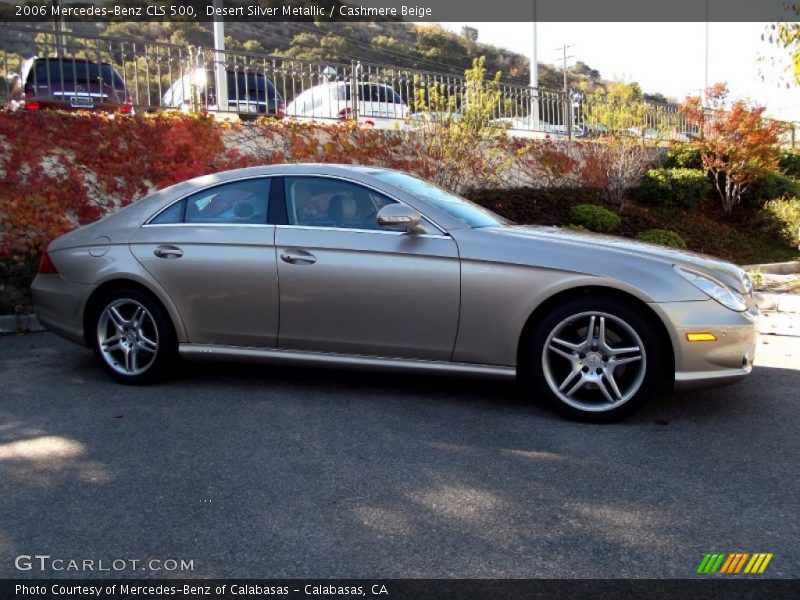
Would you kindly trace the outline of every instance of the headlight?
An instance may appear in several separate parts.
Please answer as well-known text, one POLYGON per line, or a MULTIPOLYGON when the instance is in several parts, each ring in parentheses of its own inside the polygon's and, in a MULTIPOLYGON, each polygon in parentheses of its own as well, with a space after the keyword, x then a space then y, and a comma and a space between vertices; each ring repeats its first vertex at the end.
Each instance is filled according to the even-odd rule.
POLYGON ((747 305, 744 296, 718 281, 706 275, 681 267, 676 266, 675 269, 680 275, 710 297, 729 309, 739 312, 747 310, 747 305))

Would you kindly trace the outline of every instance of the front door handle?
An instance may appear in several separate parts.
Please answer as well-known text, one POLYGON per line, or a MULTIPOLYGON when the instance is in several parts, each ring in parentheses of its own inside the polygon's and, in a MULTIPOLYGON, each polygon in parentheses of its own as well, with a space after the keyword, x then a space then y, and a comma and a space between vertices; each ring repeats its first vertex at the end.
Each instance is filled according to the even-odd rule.
POLYGON ((183 251, 179 248, 175 246, 171 245, 162 245, 157 247, 154 251, 154 255, 160 258, 164 258, 168 259, 173 258, 179 258, 183 255, 183 251))
POLYGON ((305 265, 315 264, 317 258, 312 254, 303 250, 298 250, 294 251, 286 251, 280 254, 282 261, 292 264, 305 265))

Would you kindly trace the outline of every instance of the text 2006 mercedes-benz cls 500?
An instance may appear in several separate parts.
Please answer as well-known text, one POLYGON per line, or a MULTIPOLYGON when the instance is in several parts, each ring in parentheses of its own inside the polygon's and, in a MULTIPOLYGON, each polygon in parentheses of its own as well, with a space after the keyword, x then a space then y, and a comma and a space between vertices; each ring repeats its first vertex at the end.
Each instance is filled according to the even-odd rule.
POLYGON ((72 341, 92 347, 102 367, 117 381, 136 385, 167 375, 174 358, 255 361, 519 378, 530 391, 574 418, 609 419, 628 413, 661 388, 683 388, 737 381, 750 373, 758 334, 750 281, 742 268, 707 257, 618 238, 542 227, 519 226, 427 182, 398 171, 358 166, 297 164, 242 169, 196 178, 154 193, 101 220, 56 239, 47 249, 32 288, 38 318, 46 327, 72 341))

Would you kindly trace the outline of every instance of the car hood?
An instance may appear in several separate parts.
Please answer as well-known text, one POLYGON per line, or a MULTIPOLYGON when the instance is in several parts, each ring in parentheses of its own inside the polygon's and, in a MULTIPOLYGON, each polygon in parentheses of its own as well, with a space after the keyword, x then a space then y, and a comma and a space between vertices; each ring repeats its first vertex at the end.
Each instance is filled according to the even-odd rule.
POLYGON ((600 251, 624 256, 635 260, 656 261, 660 263, 685 267, 711 276, 744 293, 748 292, 744 283, 746 274, 741 267, 709 255, 613 236, 584 231, 576 231, 553 227, 527 225, 492 228, 494 233, 504 237, 545 241, 585 248, 594 252, 600 251))

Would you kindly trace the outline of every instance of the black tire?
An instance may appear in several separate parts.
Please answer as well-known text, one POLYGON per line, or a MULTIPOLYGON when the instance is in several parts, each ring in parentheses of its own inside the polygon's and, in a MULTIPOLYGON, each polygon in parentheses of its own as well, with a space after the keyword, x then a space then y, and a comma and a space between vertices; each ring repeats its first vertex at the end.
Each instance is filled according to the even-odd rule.
POLYGON ((89 336, 95 356, 103 369, 117 382, 128 385, 143 385, 152 383, 164 377, 177 356, 177 339, 171 320, 162 305, 149 294, 134 288, 113 290, 96 303, 96 308, 90 320, 89 336), (109 309, 116 308, 116 315, 129 318, 123 333, 109 309), (146 314, 140 326, 137 330, 135 319, 139 307, 143 308, 146 314), (114 340, 113 335, 120 333, 120 340, 114 340), (155 350, 150 350, 152 342, 155 342, 155 350), (136 358, 126 362, 134 353, 136 358), (139 367, 134 370, 125 367, 139 367))
POLYGON ((577 420, 592 422, 608 422, 618 420, 633 413, 660 390, 665 373, 664 350, 657 326, 650 316, 623 299, 613 297, 598 296, 594 297, 576 297, 556 306, 539 320, 529 337, 523 359, 521 381, 562 414, 577 420), (606 347, 588 339, 589 325, 593 325, 593 341, 600 330, 601 320, 606 334, 606 347), (641 354, 634 351, 635 347, 641 347, 641 354), (572 387, 580 382, 580 386, 573 392, 572 387))

